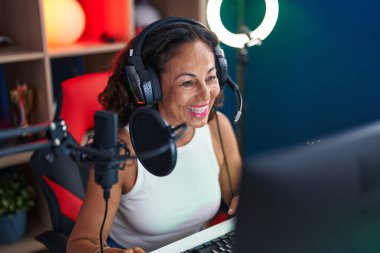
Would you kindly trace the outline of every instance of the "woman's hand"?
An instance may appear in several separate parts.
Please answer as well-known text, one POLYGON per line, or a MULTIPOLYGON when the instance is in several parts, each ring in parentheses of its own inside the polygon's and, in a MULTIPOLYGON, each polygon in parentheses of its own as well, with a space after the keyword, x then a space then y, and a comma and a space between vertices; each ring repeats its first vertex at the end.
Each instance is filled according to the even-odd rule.
MULTIPOLYGON (((102 251, 105 253, 147 253, 144 250, 138 247, 132 247, 134 248, 125 249, 111 248, 107 248, 102 251)), ((96 251, 99 252, 101 251, 96 251)))
MULTIPOLYGON (((113 252, 117 253, 115 252, 124 253, 146 253, 142 248, 136 247, 132 247, 134 248, 124 249, 117 249, 118 250, 116 251, 111 251, 111 250, 109 251, 104 251, 104 253, 108 253, 109 252, 109 253, 113 252)), ((115 249, 111 249, 113 250, 117 250, 115 249)))
POLYGON ((144 250, 138 247, 136 247, 132 248, 126 249, 121 252, 125 253, 146 253, 144 250))
POLYGON ((232 198, 230 206, 228 211, 228 215, 232 216, 233 215, 236 213, 238 205, 239 199, 239 195, 236 196, 232 198))

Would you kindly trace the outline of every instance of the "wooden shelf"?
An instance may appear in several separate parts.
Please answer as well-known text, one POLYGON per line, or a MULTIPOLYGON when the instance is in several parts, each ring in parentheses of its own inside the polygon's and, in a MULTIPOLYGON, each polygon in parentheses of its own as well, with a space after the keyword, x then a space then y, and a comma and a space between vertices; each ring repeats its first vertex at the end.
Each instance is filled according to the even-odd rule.
POLYGON ((92 41, 82 41, 84 42, 79 42, 69 46, 65 47, 49 48, 48 51, 48 55, 52 58, 56 58, 74 56, 83 55, 96 54, 112 52, 118 52, 126 46, 127 42, 104 43, 100 42, 92 41))
POLYGON ((43 59, 45 54, 41 51, 33 51, 18 47, 7 47, 5 48, 0 48, 0 64, 3 63, 19 62, 43 59))
POLYGON ((5 157, 1 157, 0 160, 0 169, 16 165, 28 162, 30 160, 32 153, 33 152, 26 152, 24 153, 12 155, 5 157))

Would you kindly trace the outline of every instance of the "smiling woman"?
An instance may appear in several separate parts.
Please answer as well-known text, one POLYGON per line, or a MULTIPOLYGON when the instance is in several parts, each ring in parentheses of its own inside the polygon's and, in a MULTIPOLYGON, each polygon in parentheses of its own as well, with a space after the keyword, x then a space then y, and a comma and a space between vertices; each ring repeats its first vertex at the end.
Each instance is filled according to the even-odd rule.
MULTIPOLYGON (((157 177, 148 172, 140 161, 126 164, 124 170, 119 172, 119 182, 112 188, 107 219, 104 228, 105 235, 110 235, 108 243, 115 248, 106 250, 112 252, 134 252, 151 251, 184 237, 199 231, 218 212, 222 199, 232 215, 236 212, 241 166, 241 159, 233 129, 227 117, 216 110, 222 101, 221 84, 226 81, 227 64, 222 51, 219 46, 217 37, 203 25, 193 20, 178 18, 168 18, 156 22, 145 28, 119 55, 106 87, 99 97, 104 108, 118 113, 120 131, 119 138, 130 146, 131 142, 128 126, 131 114, 142 106, 150 106, 156 109, 165 121, 171 125, 179 125, 185 123, 188 127, 182 138, 176 141, 177 151, 177 162, 172 172, 164 177, 157 177)), ((98 235, 104 208, 100 187, 95 182, 91 174, 86 197, 79 217, 68 242, 68 252, 95 252, 100 246, 98 235)))

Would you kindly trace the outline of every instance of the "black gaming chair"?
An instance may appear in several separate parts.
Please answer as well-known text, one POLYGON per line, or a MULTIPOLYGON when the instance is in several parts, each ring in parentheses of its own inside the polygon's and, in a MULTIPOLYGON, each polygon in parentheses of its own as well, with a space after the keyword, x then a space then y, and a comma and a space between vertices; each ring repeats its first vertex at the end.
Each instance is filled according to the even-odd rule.
POLYGON ((40 186, 47 200, 52 221, 52 231, 47 231, 37 236, 36 239, 44 244, 48 248, 51 253, 62 253, 66 252, 66 241, 74 225, 84 197, 88 177, 90 168, 90 164, 81 160, 76 150, 67 147, 80 143, 86 131, 94 127, 94 112, 101 109, 96 96, 103 90, 107 83, 108 77, 106 72, 88 74, 68 79, 62 82, 61 86, 62 94, 62 101, 61 110, 56 117, 64 120, 68 128, 68 132, 60 146, 41 150, 35 151, 31 158, 30 164, 39 186, 40 186))
POLYGON ((53 149, 45 149, 34 152, 31 158, 30 164, 36 178, 37 183, 41 188, 48 204, 53 227, 52 231, 47 231, 37 236, 36 239, 44 244, 48 248, 51 253, 62 253, 66 252, 66 241, 73 227, 81 206, 85 193, 86 178, 90 167, 84 163, 76 162, 74 156, 75 152, 69 150, 63 147, 71 144, 76 145, 76 141, 69 134, 61 146, 53 149))

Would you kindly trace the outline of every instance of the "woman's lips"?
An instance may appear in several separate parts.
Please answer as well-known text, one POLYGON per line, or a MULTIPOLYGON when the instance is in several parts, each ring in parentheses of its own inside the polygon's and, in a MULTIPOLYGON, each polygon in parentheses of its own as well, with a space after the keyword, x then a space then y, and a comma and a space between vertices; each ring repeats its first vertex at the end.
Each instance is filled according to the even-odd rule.
POLYGON ((209 111, 209 108, 208 103, 207 105, 195 106, 187 106, 188 111, 195 117, 200 118, 207 116, 209 111))

